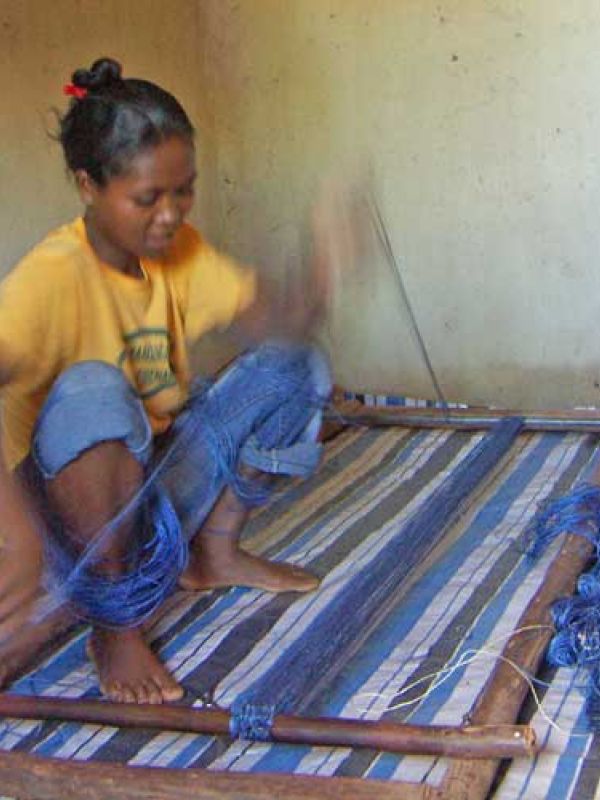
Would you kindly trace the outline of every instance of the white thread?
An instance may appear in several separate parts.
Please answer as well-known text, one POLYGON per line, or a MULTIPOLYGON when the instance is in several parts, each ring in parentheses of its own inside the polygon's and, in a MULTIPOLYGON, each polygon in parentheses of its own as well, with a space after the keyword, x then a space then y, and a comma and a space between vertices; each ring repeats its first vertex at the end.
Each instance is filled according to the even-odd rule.
MULTIPOLYGON (((535 680, 522 668, 509 658, 495 651, 484 648, 470 648, 462 653, 454 663, 450 663, 440 670, 421 677, 407 686, 393 693, 393 697, 401 697, 419 685, 433 679, 432 683, 427 690, 417 697, 388 706, 385 712, 396 710, 419 703, 425 700, 439 687, 444 683, 458 670, 472 663, 478 656, 483 655, 505 662, 510 666, 525 680, 528 685, 539 714, 550 727, 560 733, 573 738, 588 738, 593 735, 592 731, 585 733, 576 733, 561 728, 549 715, 544 708, 535 685, 535 680)), ((553 626, 547 625, 531 625, 516 630, 491 640, 490 645, 510 638, 521 633, 533 630, 554 630, 553 626)), ((355 696, 355 700, 379 698, 386 700, 386 695, 375 692, 363 692, 355 696)), ((369 706, 364 706, 358 713, 365 713, 369 712, 369 706)))

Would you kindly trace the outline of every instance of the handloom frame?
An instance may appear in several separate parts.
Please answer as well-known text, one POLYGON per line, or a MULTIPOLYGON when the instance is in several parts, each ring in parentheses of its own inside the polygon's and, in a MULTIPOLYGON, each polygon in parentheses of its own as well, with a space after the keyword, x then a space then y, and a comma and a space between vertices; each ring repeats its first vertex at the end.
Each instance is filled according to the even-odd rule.
MULTIPOLYGON (((133 800, 243 800, 324 800, 351 796, 355 800, 485 800, 503 758, 503 750, 492 746, 483 758, 459 757, 453 760, 439 786, 372 779, 269 774, 244 774, 198 769, 174 769, 87 762, 75 762, 14 752, 0 752, 0 784, 2 790, 23 800, 133 800)), ((532 674, 537 671, 553 633, 550 609, 555 599, 573 593, 577 579, 593 555, 593 545, 581 536, 568 534, 547 569, 542 583, 515 626, 514 631, 540 626, 534 636, 515 632, 507 642, 501 654, 526 673, 532 674)), ((511 412, 453 412, 391 408, 379 409, 366 408, 358 403, 341 403, 336 418, 367 425, 407 425, 413 427, 449 427, 476 429, 486 428, 511 412)), ((529 689, 528 681, 501 657, 475 702, 466 722, 469 726, 514 726, 529 689)), ((525 414, 525 425, 528 430, 600 431, 600 413, 577 412, 572 414, 525 414)), ((331 427, 336 428, 340 424, 333 421, 331 427)))

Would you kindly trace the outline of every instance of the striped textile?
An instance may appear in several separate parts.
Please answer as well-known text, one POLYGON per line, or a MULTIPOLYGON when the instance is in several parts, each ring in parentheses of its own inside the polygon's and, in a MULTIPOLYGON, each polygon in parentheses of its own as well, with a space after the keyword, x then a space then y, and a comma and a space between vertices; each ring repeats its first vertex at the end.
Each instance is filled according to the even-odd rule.
MULTIPOLYGON (((525 528, 542 501, 569 488, 600 458, 598 436, 555 433, 519 435, 498 467, 475 488, 442 538, 387 599, 387 614, 344 664, 337 664, 326 684, 313 694, 302 713, 442 724, 460 724, 493 668, 497 654, 541 581, 557 545, 532 566, 525 554, 525 528), (441 673, 464 653, 472 653, 459 667, 441 673)), ((460 431, 352 428, 328 443, 322 468, 312 480, 284 484, 271 505, 253 514, 246 536, 246 546, 254 552, 307 566, 324 579, 319 591, 309 596, 271 595, 243 588, 195 595, 180 593, 171 599, 149 633, 166 663, 186 688, 190 704, 210 689, 219 704, 228 707, 272 668, 286 648, 298 647, 311 630, 311 623, 351 587, 353 576, 382 550, 480 443, 484 433, 460 431)), ((449 763, 442 759, 400 756, 340 748, 315 748, 228 741, 222 738, 167 732, 130 731, 73 723, 40 723, 8 720, 0 724, 0 747, 57 757, 161 766, 369 777, 439 784, 449 763)), ((598 777, 598 742, 584 729, 582 677, 570 671, 547 668, 537 689, 544 707, 525 709, 546 747, 537 759, 515 761, 506 771, 494 794, 498 798, 547 798, 556 800, 593 798, 598 777)), ((12 688, 15 692, 78 697, 97 696, 97 683, 85 655, 86 629, 80 629, 56 652, 12 688)))
POLYGON ((433 400, 397 395, 361 393, 345 391, 342 396, 346 400, 356 400, 369 407, 395 407, 418 408, 432 408, 463 409, 469 408, 468 404, 457 402, 448 402, 444 403, 439 400, 433 400))

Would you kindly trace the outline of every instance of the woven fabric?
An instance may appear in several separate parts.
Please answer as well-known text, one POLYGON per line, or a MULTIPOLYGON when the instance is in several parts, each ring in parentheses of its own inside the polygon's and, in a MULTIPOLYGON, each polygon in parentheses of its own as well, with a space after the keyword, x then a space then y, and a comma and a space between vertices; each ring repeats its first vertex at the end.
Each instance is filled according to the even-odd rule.
MULTIPOLYGON (((493 668, 497 654, 541 582, 558 545, 554 543, 537 563, 527 559, 527 527, 541 502, 574 486, 598 457, 597 437, 590 435, 525 433, 518 436, 498 466, 470 491, 442 537, 389 594, 381 621, 313 693, 302 713, 442 724, 460 724, 493 668), (443 684, 434 687, 434 676, 471 648, 481 654, 449 675, 443 684), (419 681, 406 695, 401 690, 419 681)), ((468 460, 484 439, 483 433, 359 428, 347 431, 327 445, 321 471, 307 481, 286 483, 269 506, 254 512, 244 542, 253 552, 307 566, 324 579, 317 593, 299 597, 236 589, 195 596, 175 594, 148 634, 162 657, 186 689, 190 704, 210 689, 221 706, 229 707, 274 668, 288 648, 300 648, 316 620, 356 586, 352 578, 376 560, 422 508, 427 507, 445 481, 468 460)), ((439 784, 449 763, 443 759, 407 757, 342 748, 295 747, 169 732, 128 731, 91 725, 6 721, 0 728, 0 747, 76 759, 112 760, 141 765, 356 776, 439 784)), ((506 771, 494 795, 498 798, 545 798, 556 800, 593 798, 599 774, 595 740, 585 732, 584 697, 575 671, 546 667, 539 692, 544 703, 543 715, 533 706, 526 711, 546 749, 537 759, 515 761, 506 771)), ((77 697, 97 695, 97 680, 85 656, 86 630, 81 630, 30 675, 17 682, 12 691, 77 697)))

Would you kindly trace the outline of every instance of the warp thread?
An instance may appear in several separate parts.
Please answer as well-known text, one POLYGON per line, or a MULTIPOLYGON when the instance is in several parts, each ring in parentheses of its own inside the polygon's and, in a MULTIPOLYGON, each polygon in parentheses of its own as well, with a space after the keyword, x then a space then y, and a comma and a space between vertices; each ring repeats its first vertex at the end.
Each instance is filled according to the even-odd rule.
POLYGON ((271 733, 275 714, 275 705, 265 704, 243 703, 231 712, 229 727, 231 737, 245 740, 266 742, 272 739, 271 733))
MULTIPOLYGON (((304 635, 284 651, 268 670, 234 701, 231 709, 235 713, 247 703, 262 705, 274 703, 277 713, 303 712, 318 699, 320 693, 350 652, 371 633, 383 614, 389 611, 399 586, 410 571, 431 549, 460 513, 467 498, 507 453, 522 428, 522 418, 508 418, 495 425, 468 455, 395 534, 380 552, 353 577, 345 590, 317 615, 304 635)), ((453 434, 461 438, 465 434, 453 434)))
MULTIPOLYGON (((600 729, 600 561, 596 561, 593 568, 579 577, 575 594, 571 597, 558 600, 552 606, 552 618, 556 632, 549 645, 547 659, 550 664, 560 667, 585 667, 589 674, 589 689, 587 695, 586 711, 591 727, 596 730, 600 729)), ((594 544, 597 558, 600 550, 600 486, 583 483, 567 495, 552 501, 542 508, 532 524, 533 541, 529 553, 534 559, 554 540, 562 534, 574 534, 583 536, 594 544)))

